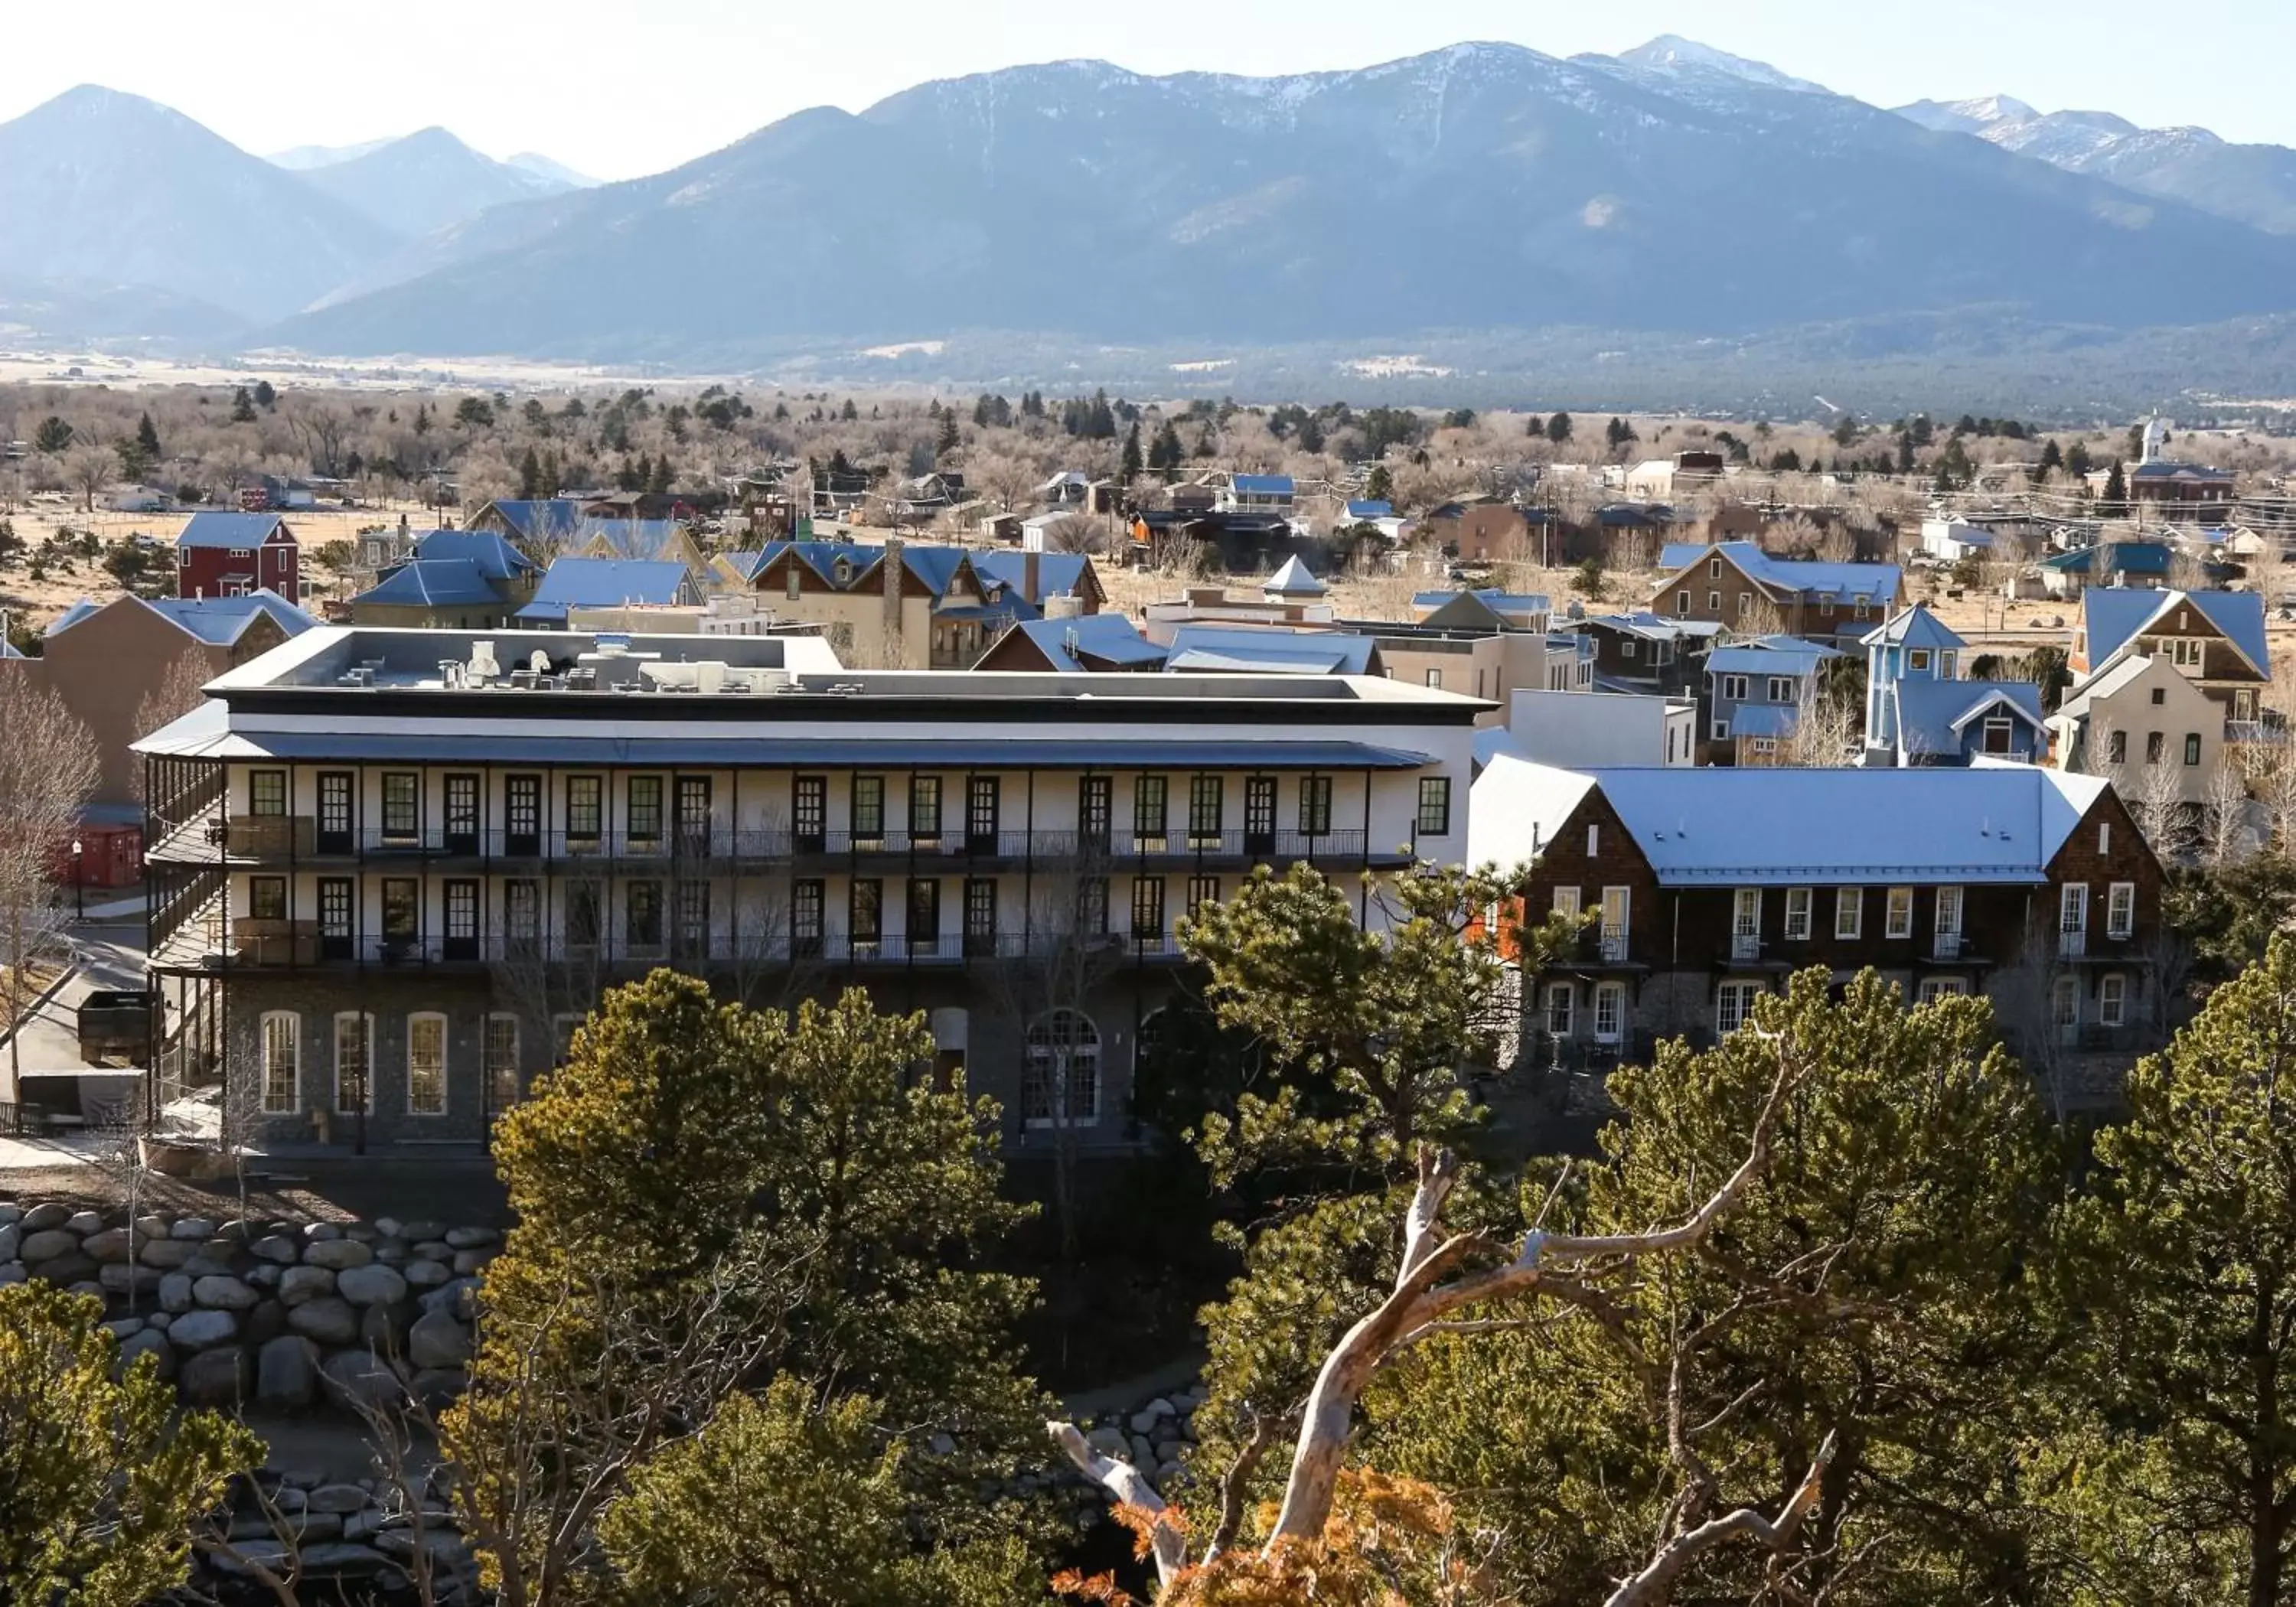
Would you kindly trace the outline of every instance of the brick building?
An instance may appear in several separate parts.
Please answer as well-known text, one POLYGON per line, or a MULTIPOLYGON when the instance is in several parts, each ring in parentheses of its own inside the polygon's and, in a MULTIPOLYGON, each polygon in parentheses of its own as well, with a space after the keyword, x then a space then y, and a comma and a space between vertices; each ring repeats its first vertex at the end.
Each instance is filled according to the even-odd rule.
POLYGON ((886 1007, 929 1012, 941 1057, 1002 1103, 1011 1147, 1039 1151, 1064 1129, 1086 1150, 1128 1145, 1131 1070, 1141 1032, 1178 985, 1175 919, 1266 864, 1326 866, 1370 922, 1384 918, 1363 876, 1464 857, 1477 700, 1381 678, 1329 676, 1015 675, 801 668, 811 638, 718 636, 697 660, 695 636, 594 638, 576 631, 491 634, 322 627, 213 683, 208 705, 144 740, 152 973, 196 998, 177 1018, 203 1023, 222 1066, 231 1129, 266 1147, 308 1145, 422 1156, 479 1147, 495 1114, 554 1059, 602 988, 666 963, 706 977, 729 996, 780 1004, 863 985, 886 1007))

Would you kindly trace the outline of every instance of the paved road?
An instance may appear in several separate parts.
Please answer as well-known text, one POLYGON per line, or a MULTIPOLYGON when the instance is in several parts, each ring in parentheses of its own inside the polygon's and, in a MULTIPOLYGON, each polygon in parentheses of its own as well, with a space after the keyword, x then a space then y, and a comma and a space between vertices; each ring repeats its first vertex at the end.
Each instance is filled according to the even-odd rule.
POLYGON ((12 1045, 0 1037, 0 1086, 12 1086, 10 1068, 18 1065, 25 1072, 73 1070, 83 1068, 77 1036, 77 1012, 79 1001, 94 989, 139 988, 144 979, 143 927, 136 924, 88 924, 69 927, 67 936, 80 961, 77 973, 34 1012, 12 1045))

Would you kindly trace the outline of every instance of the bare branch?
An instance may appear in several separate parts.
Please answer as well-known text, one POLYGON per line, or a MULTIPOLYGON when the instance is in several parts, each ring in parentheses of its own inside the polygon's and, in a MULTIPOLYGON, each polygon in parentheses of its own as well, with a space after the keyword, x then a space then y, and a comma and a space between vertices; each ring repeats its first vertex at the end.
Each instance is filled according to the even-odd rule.
POLYGON ((1804 1521, 1820 1496, 1824 1474, 1836 1448, 1834 1437, 1829 1433, 1803 1479, 1774 1521, 1752 1508, 1740 1508, 1681 1533, 1664 1545, 1644 1568, 1621 1584, 1606 1601, 1605 1607, 1651 1607, 1668 1599, 1673 1582, 1693 1560, 1725 1539, 1740 1533, 1753 1535, 1775 1555, 1792 1546, 1804 1521))
POLYGON ((1072 1423, 1048 1420, 1046 1431, 1084 1475, 1107 1491, 1119 1505, 1137 1508, 1155 1517, 1151 1540, 1160 1582, 1168 1586, 1186 1565, 1185 1537, 1167 1516, 1168 1505, 1140 1471, 1126 1461, 1109 1457, 1093 1448, 1072 1423))

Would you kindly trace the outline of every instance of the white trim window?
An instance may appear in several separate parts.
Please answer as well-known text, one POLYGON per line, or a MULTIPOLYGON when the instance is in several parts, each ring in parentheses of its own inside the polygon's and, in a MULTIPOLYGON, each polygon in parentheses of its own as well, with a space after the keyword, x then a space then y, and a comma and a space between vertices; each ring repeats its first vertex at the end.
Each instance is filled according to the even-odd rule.
POLYGON ((1726 1036, 1741 1028, 1751 1015, 1757 1000, 1764 990, 1761 983, 1753 981, 1725 981, 1718 984, 1716 993, 1716 1028, 1718 1034, 1726 1036))
POLYGON ((373 1017, 356 1012, 338 1013, 333 1019, 333 1067, 332 1109, 339 1114, 372 1113, 373 1109, 373 1017))
POLYGON ((1787 941, 1808 941, 1811 934, 1814 894, 1812 889, 1807 887, 1787 888, 1785 894, 1784 936, 1787 941))
POLYGON ((1718 742, 1729 741, 1731 733, 1731 723, 1727 717, 1717 717, 1712 721, 1712 741, 1718 742))
POLYGON ((1552 914, 1575 919, 1582 913, 1582 888, 1575 886, 1557 886, 1553 890, 1552 914))
POLYGON ((291 1114, 297 1110, 299 1095, 299 1015, 292 1011, 265 1012, 259 1021, 262 1062, 261 1111, 266 1115, 291 1114))
POLYGON ((2107 972, 2099 978, 2097 1018, 2100 1025, 2106 1028, 2121 1028, 2127 1022, 2127 978, 2120 972, 2107 972))
POLYGON ((1918 991, 1918 1003, 1924 1004, 1932 1004, 1944 997, 1966 996, 1968 989, 1967 980, 1959 977, 1936 977, 1922 980, 1918 991))
POLYGON ((1547 984, 1545 996, 1545 1029, 1549 1037, 1558 1039, 1567 1039, 1571 1036, 1575 1022, 1575 986, 1566 980, 1547 984))
POLYGON ((1749 694, 1749 676, 1743 674, 1725 674, 1720 678, 1719 696, 1725 701, 1740 702, 1747 701, 1749 694))
POLYGON ((2060 931, 2069 935, 2085 935, 2087 931, 2089 889, 2086 882, 2068 882, 2061 886, 2060 931))
POLYGON ((2064 976, 2057 979, 2053 988, 2053 1021, 2062 1041, 2070 1041, 2077 1037, 2080 1019, 2080 988, 2078 977, 2064 976))
POLYGON ((1613 981, 1599 983, 1595 989, 1593 1007, 1593 1037, 1597 1043, 1614 1045, 1621 1041, 1623 1036, 1626 991, 1624 984, 1613 981))
POLYGON ((2108 885, 2106 931, 2109 939, 2124 939, 2133 935, 2136 891, 2135 883, 2128 881, 2116 881, 2108 885))
POLYGON ((1032 1129, 1097 1125, 1101 1107, 1100 1035, 1088 1015, 1062 1008, 1041 1016, 1028 1028, 1022 1108, 1025 1125, 1032 1129))
POLYGON ((1940 938, 1958 938, 1963 931, 1964 889, 1958 885, 1941 887, 1937 890, 1934 931, 1940 938))
POLYGON ((1836 890, 1834 934, 1837 940, 1856 940, 1861 936, 1862 925, 1863 889, 1843 886, 1836 890))
POLYGON ((1914 890, 1910 887, 1892 887, 1887 890, 1885 914, 1885 938, 1894 939, 1908 939, 1912 936, 1914 915, 1914 890))
POLYGON ((1759 887, 1742 887, 1734 890, 1732 931, 1733 939, 1753 939, 1759 935, 1762 892, 1759 887))
POLYGON ((1795 702, 1798 699, 1796 685, 1792 677, 1772 676, 1767 678, 1767 701, 1780 704, 1795 702))
POLYGON ((434 1116, 446 1114, 447 1104, 447 1022, 446 1015, 433 1012, 411 1013, 407 1018, 406 1104, 409 1115, 434 1116))

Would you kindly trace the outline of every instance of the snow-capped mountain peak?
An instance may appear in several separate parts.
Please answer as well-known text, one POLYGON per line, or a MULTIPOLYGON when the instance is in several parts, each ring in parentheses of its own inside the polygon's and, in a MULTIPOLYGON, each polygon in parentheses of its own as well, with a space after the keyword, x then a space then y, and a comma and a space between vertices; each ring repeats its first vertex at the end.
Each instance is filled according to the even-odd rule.
POLYGON ((1765 87, 1808 94, 1831 94, 1824 86, 1789 75, 1768 64, 1741 57, 1677 35, 1664 34, 1619 55, 1616 60, 1627 65, 1663 73, 1702 72, 1725 76, 1765 87))

